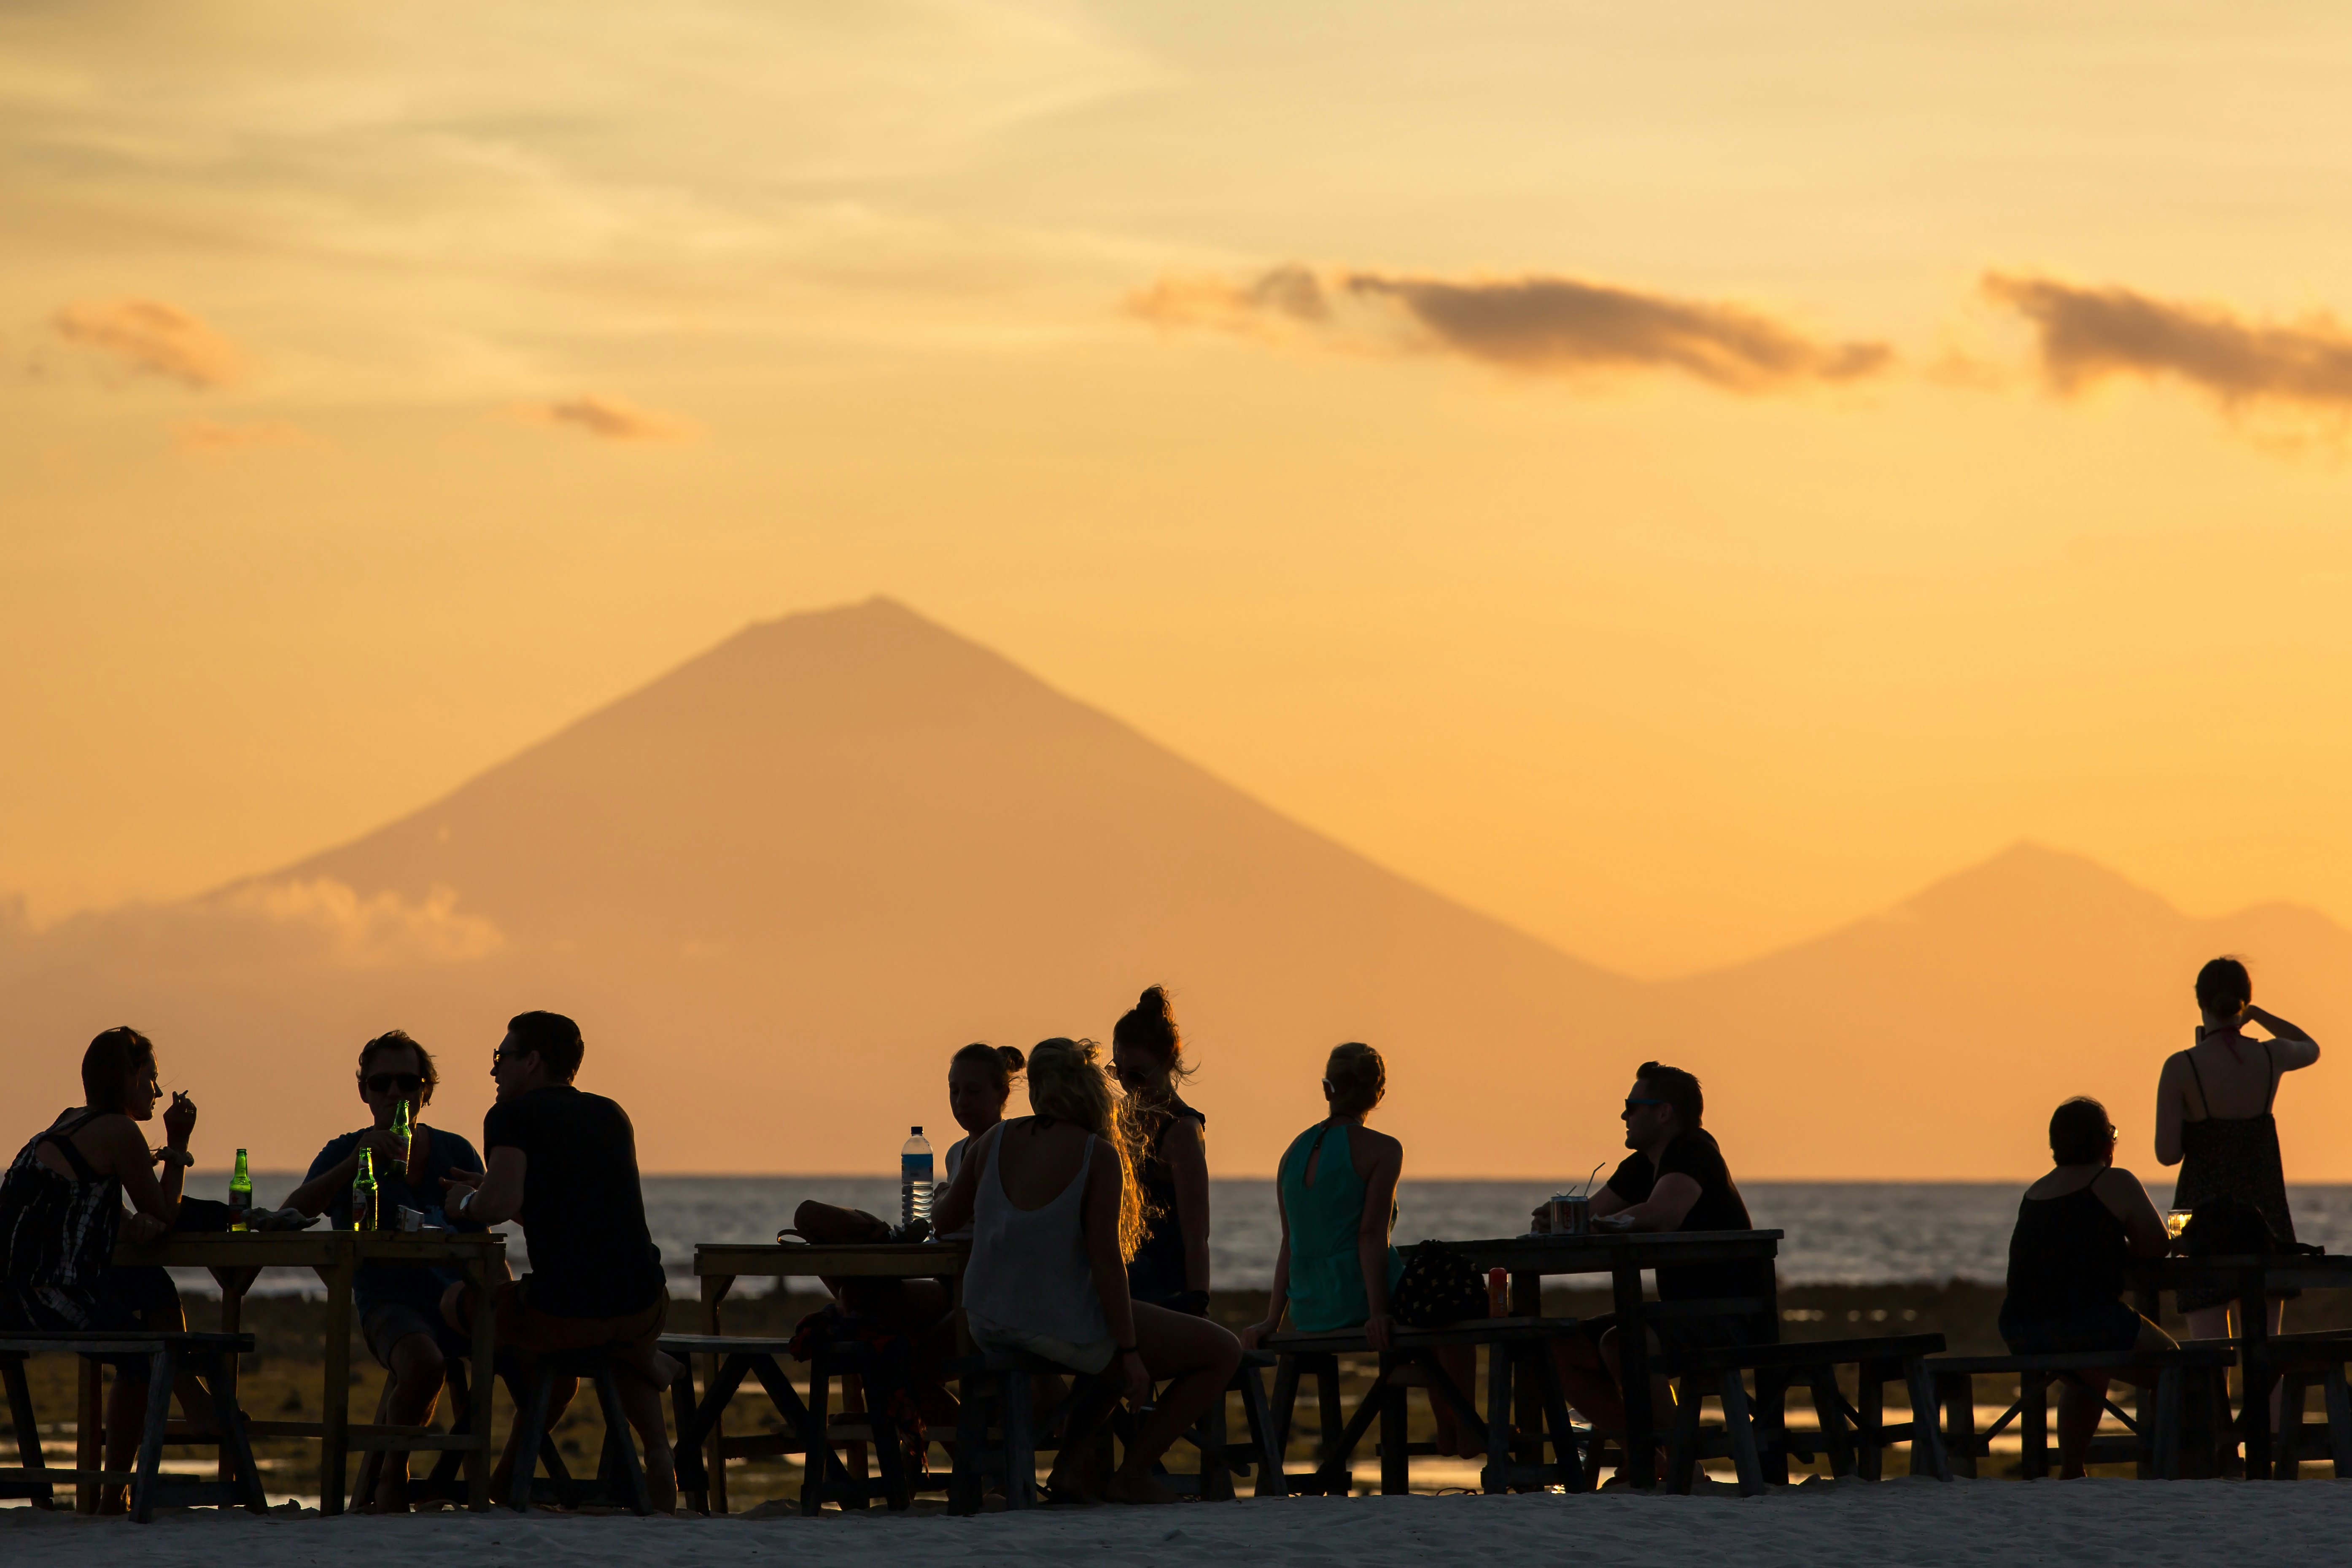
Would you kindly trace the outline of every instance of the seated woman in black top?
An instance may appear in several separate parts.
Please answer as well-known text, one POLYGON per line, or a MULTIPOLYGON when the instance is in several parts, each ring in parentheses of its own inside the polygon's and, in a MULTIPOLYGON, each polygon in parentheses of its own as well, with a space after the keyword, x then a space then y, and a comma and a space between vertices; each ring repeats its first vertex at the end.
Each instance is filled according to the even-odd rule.
POLYGON ((1210 1285, 1210 1188, 1205 1156, 1205 1115, 1183 1102, 1178 1086, 1192 1069, 1182 1058, 1182 1044, 1163 987, 1152 986, 1114 1026, 1111 1070, 1134 1116, 1148 1155, 1139 1173, 1146 1205, 1146 1235, 1128 1269, 1132 1299, 1201 1317, 1207 1313, 1210 1285))
MULTIPOLYGON (((1718 1145, 1702 1125, 1705 1100, 1695 1075, 1654 1061, 1641 1065, 1622 1112, 1630 1153, 1592 1201, 1595 1228, 1657 1232, 1750 1230, 1754 1226, 1718 1145)), ((1773 1342, 1778 1326, 1771 1310, 1774 1281, 1769 1262, 1728 1262, 1658 1268, 1656 1274, 1661 1300, 1722 1303, 1703 1315, 1675 1319, 1648 1331, 1653 1352, 1675 1345, 1724 1345, 1773 1342)), ((1586 1338, 1559 1342, 1556 1356, 1567 1397, 1597 1426, 1622 1429, 1625 1419, 1617 1355, 1618 1325, 1613 1312, 1585 1321, 1586 1338)), ((1674 1406, 1666 1379, 1653 1378, 1652 1409, 1663 1425, 1674 1406)), ((1548 1226, 1548 1209, 1537 1211, 1537 1228, 1548 1226)))
MULTIPOLYGON (((2126 1259, 2163 1256, 2170 1246, 2162 1223, 2137 1176, 2112 1164, 2116 1133, 2101 1102, 2080 1097, 2059 1106, 2048 1129, 2055 1168, 2025 1192, 2011 1244, 2006 1296, 1999 1318, 1999 1331, 2014 1355, 2171 1349, 2171 1338, 2123 1302, 2126 1259)), ((2079 1477, 2101 1416, 2108 1378, 2095 1373, 2072 1374, 2062 1383, 2058 1425, 2063 1478, 2079 1477)), ((2155 1375, 2126 1368, 2119 1374, 2135 1383, 2152 1383, 2155 1375)))

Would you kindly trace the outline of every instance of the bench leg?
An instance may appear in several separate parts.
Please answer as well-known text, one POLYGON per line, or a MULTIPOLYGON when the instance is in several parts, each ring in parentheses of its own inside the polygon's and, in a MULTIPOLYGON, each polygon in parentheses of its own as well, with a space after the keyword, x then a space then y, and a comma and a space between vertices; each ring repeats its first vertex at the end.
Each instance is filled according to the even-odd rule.
POLYGON ((2280 1419, 2273 1456, 2273 1479, 2299 1480, 2308 1382, 2299 1370, 2284 1373, 2280 1379, 2280 1419))
POLYGON ((172 1350, 158 1351, 150 1359, 149 1398, 130 1507, 134 1521, 143 1523, 152 1521, 165 1430, 168 1422, 176 1371, 176 1359, 172 1350))
POLYGON ((1807 1375, 1823 1442, 1828 1451, 1832 1479, 1841 1479, 1855 1473, 1855 1445, 1833 1366, 1811 1368, 1807 1375))
MULTIPOLYGON (((362 1453, 347 1506, 348 1512, 360 1512, 369 1510, 380 1484, 384 1450, 370 1447, 362 1453)), ((376 1424, 388 1423, 394 1378, 387 1370, 373 1419, 376 1424)))
MULTIPOLYGON (((1489 1494, 1506 1492, 1512 1418, 1511 1397, 1513 1355, 1507 1347, 1496 1342, 1486 1347, 1487 1365, 1486 1454, 1481 1482, 1482 1490, 1489 1494)), ((1549 1346, 1540 1347, 1549 1358, 1549 1346)))
POLYGON ((2182 1406, 2182 1376, 2180 1367, 2169 1364, 2159 1370, 2155 1395, 2153 1428, 2143 1444, 2148 1455, 2150 1470, 2157 1479, 2172 1480, 2179 1479, 2182 1406))
POLYGON ((1346 1425, 1343 1414, 1337 1356, 1317 1356, 1312 1369, 1317 1379, 1318 1405, 1318 1466, 1328 1464, 1346 1425))
POLYGON ((1949 1466, 1956 1473, 1972 1479, 1977 1477, 1979 1447, 1976 1432, 1972 1378, 1966 1373, 1936 1373, 1935 1380, 1944 1425, 1944 1440, 1949 1466))
POLYGON ((2049 1437, 2048 1427, 2050 1377, 2030 1372, 2021 1373, 2019 1429, 2022 1445, 2021 1474, 2028 1480, 2045 1479, 2049 1472, 2049 1437))
POLYGON ((1859 1368, 1860 1376, 1855 1403, 1858 1416, 1858 1473, 1864 1479, 1875 1482, 1883 1478, 1884 1444, 1884 1390, 1868 1367, 1859 1368))
POLYGON ((1277 1357, 1270 1412, 1273 1423, 1272 1440, 1277 1451, 1277 1465, 1286 1459, 1294 1424, 1301 1370, 1298 1358, 1290 1354, 1277 1357))
POLYGON ((1756 1429, 1756 1445, 1766 1484, 1785 1486, 1790 1480, 1790 1441, 1786 1424, 1786 1403, 1790 1373, 1784 1369, 1759 1368, 1755 1371, 1756 1388, 1751 1402, 1751 1420, 1756 1429))
MULTIPOLYGON (((680 1357, 680 1373, 669 1389, 677 1437, 674 1449, 674 1464, 680 1498, 698 1514, 709 1515, 706 1464, 695 1423, 697 1405, 691 1357, 680 1357)), ((453 1430, 463 1430, 463 1419, 453 1419, 453 1430)))
POLYGON ((1559 1482, 1568 1492, 1589 1490, 1595 1484, 1591 1457, 1580 1458, 1569 1409, 1559 1378, 1557 1365, 1552 1362, 1547 1347, 1540 1347, 1534 1360, 1536 1386, 1543 1399, 1544 1415, 1549 1431, 1559 1482))
POLYGON ((1236 1368, 1236 1383, 1241 1394, 1245 1421, 1257 1453, 1257 1470, 1254 1485, 1254 1495, 1261 1497, 1286 1495, 1286 1479, 1283 1463, 1282 1445, 1275 1439, 1273 1424, 1260 1367, 1245 1364, 1236 1368))
POLYGON ((605 1442, 617 1462, 625 1488, 624 1498, 633 1513, 641 1518, 651 1515, 650 1497, 645 1471, 638 1454, 635 1436, 620 1397, 616 1373, 609 1358, 597 1365, 594 1383, 605 1428, 605 1442))
MULTIPOLYGON (((30 1394, 23 1355, 0 1357, 0 1377, 5 1379, 16 1447, 24 1468, 35 1471, 46 1469, 46 1458, 36 1412, 30 1394)), ((34 1506, 44 1510, 54 1508, 54 1488, 46 1485, 30 1493, 34 1506)))
POLYGON ((243 1413, 237 1403, 234 1376, 235 1354, 226 1353, 212 1358, 211 1375, 203 1380, 210 1395, 220 1427, 221 1453, 234 1471, 234 1483, 247 1512, 266 1516, 268 1505, 257 1462, 251 1449, 243 1413))
POLYGON ((957 1432, 949 1491, 949 1513, 954 1517, 979 1513, 984 1490, 986 1467, 988 1384, 991 1375, 974 1365, 959 1379, 957 1432))
POLYGON ((1912 1413, 1912 1436, 1909 1474, 1928 1476, 1948 1482, 1954 1477, 1937 1418, 1937 1405, 1932 1381, 1923 1357, 1906 1357, 1902 1366, 1912 1413))
POLYGON ((2348 1394, 2344 1365, 2342 1362, 2330 1362, 2323 1380, 2329 1449, 2335 1476, 2338 1479, 2352 1477, 2352 1394, 2348 1394))
POLYGON ((1756 1444, 1749 1403, 1741 1371, 1733 1367, 1723 1372, 1717 1388, 1740 1494, 1753 1497, 1763 1489, 1764 1482, 1756 1444))
POLYGON ((542 1442, 548 1437, 547 1424, 554 1372, 543 1363, 535 1369, 526 1404, 516 1418, 523 1437, 518 1447, 518 1462, 510 1476, 509 1506, 514 1512, 528 1513, 542 1442))
POLYGON ((1374 1393, 1379 1397, 1381 1489, 1383 1495, 1405 1495, 1410 1493, 1410 1465, 1407 1392, 1403 1386, 1387 1382, 1387 1373, 1404 1363, 1403 1359, 1391 1352, 1381 1353, 1379 1363, 1382 1381, 1374 1393))

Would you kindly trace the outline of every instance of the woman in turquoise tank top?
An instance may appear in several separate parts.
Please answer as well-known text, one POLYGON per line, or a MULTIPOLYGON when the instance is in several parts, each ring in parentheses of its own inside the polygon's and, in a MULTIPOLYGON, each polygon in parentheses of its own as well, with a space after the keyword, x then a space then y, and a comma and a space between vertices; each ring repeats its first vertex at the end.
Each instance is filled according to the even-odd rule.
MULTIPOLYGON (((1332 1050, 1322 1083, 1330 1115, 1296 1138, 1281 1160, 1276 1182, 1284 1232, 1266 1319, 1243 1332, 1243 1344, 1253 1349, 1281 1326, 1286 1311, 1295 1331, 1318 1331, 1363 1326, 1368 1342, 1379 1351, 1391 1348, 1393 1327, 1389 1313, 1390 1295, 1403 1270, 1403 1261, 1391 1241, 1403 1149, 1399 1142, 1363 1124, 1385 1093, 1385 1068, 1379 1053, 1368 1045, 1349 1042, 1332 1050)), ((1483 1435, 1463 1430, 1449 1402, 1432 1397, 1438 1450, 1467 1458, 1484 1453, 1483 1435)), ((1449 1374, 1466 1391, 1475 1383, 1475 1352, 1444 1354, 1449 1374)))

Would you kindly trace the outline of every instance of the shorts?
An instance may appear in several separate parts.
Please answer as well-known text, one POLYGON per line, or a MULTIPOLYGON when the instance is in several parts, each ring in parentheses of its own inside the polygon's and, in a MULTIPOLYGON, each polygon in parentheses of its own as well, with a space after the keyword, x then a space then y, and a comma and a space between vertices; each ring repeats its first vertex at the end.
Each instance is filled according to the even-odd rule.
POLYGON ((2005 1305, 1998 1321, 1998 1331, 2013 1355, 2122 1352, 2135 1347, 2148 1320, 2118 1300, 2037 1321, 2014 1320, 2005 1305))
POLYGON ((446 1358, 468 1356, 471 1347, 467 1340, 456 1333, 438 1317, 407 1301, 374 1304, 362 1315, 362 1338, 380 1366, 391 1369, 393 1350, 401 1340, 419 1333, 431 1337, 446 1358))
MULTIPOLYGON (((499 1349, 513 1349, 525 1356, 545 1352, 604 1349, 650 1374, 651 1359, 665 1328, 668 1303, 666 1294, 638 1312, 612 1317, 569 1317, 548 1313, 530 1304, 525 1289, 528 1278, 499 1282, 494 1291, 494 1332, 499 1349)), ((467 1283, 459 1296, 459 1321, 470 1319, 477 1287, 467 1283)))
POLYGON ((1079 1342, 1026 1331, 999 1324, 967 1310, 967 1321, 973 1342, 986 1349, 1029 1353, 1078 1373, 1097 1373, 1109 1365, 1118 1350, 1116 1337, 1108 1335, 1094 1341, 1079 1342))

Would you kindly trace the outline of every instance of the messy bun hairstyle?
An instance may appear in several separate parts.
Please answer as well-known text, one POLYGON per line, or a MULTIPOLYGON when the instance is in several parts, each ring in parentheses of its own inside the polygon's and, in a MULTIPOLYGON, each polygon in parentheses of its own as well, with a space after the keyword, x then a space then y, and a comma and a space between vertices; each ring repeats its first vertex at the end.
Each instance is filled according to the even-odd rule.
POLYGON ((1165 1109, 1177 1099, 1181 1082, 1191 1076, 1194 1068, 1183 1058, 1182 1043, 1165 987, 1154 984, 1142 992, 1137 1005, 1118 1019, 1113 1030, 1113 1047, 1148 1053, 1155 1068, 1130 1075, 1121 1068, 1120 1089, 1153 1125, 1146 1130, 1156 1138, 1159 1122, 1165 1121, 1165 1109))
POLYGON ((1122 1261, 1131 1260, 1141 1245, 1146 1226, 1145 1201, 1137 1173, 1144 1157, 1136 1126, 1125 1101, 1113 1095, 1100 1063, 1101 1047, 1092 1040, 1058 1037, 1040 1042, 1027 1056, 1028 1092, 1034 1112, 1040 1118, 1070 1121, 1094 1134, 1118 1157, 1120 1183, 1118 1237, 1122 1261))
POLYGON ((951 1058, 950 1071, 961 1067, 977 1067, 989 1075, 993 1089, 1000 1100, 1009 1098, 1013 1083, 1023 1072, 1025 1063, 1024 1054, 1017 1047, 991 1046, 976 1041, 962 1047, 951 1058))
POLYGON ((2195 994, 2201 1010, 2213 1016, 2233 1016, 2242 1012, 2251 1002, 2251 980, 2245 964, 2237 958, 2225 956, 2210 961, 2201 967, 2195 983, 2195 994))
POLYGON ((1327 1062, 1325 1077, 1330 1088, 1330 1109, 1336 1115, 1364 1116, 1380 1104, 1384 1096, 1386 1079, 1384 1060, 1374 1047, 1358 1041, 1335 1046, 1327 1062))

